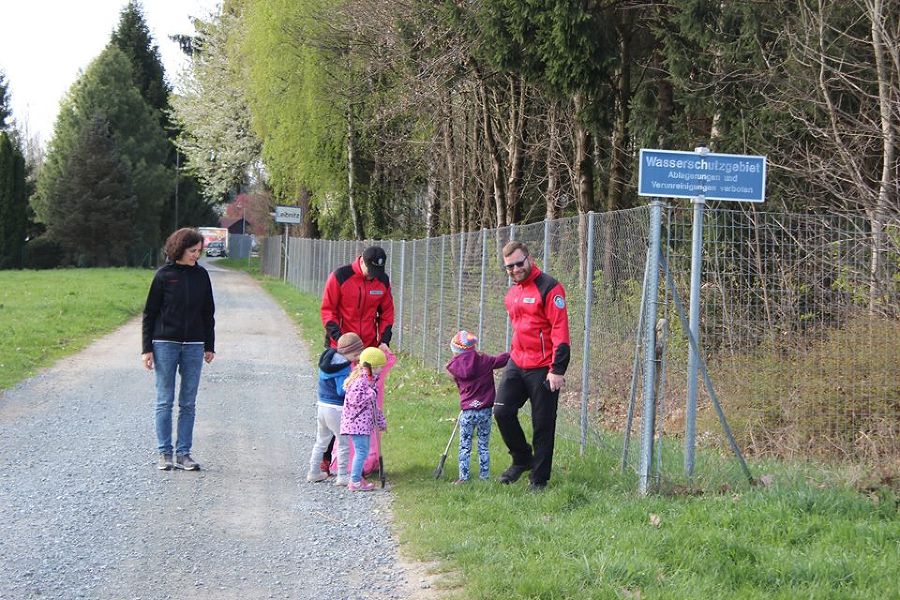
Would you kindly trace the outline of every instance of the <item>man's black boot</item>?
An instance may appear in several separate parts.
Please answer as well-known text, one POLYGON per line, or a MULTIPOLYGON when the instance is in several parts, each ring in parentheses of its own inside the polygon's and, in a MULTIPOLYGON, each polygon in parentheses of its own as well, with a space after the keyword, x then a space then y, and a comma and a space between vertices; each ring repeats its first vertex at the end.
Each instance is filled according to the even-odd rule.
POLYGON ((531 470, 531 465, 519 465, 513 464, 501 474, 499 479, 501 484, 508 484, 517 481, 524 472, 531 470))

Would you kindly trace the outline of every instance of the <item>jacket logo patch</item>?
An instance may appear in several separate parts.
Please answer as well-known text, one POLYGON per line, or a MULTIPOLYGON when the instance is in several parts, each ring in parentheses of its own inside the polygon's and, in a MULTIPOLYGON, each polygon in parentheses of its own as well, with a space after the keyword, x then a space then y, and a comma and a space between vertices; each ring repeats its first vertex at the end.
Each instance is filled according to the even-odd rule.
POLYGON ((371 295, 383 295, 385 291, 381 290, 370 290, 369 293, 371 295))
POLYGON ((566 304, 565 299, 562 295, 557 295, 553 297, 553 302, 556 307, 561 310, 565 309, 566 304))
POLYGON ((536 302, 536 298, 532 297, 526 297, 522 299, 522 302, 526 304, 535 304, 536 302))

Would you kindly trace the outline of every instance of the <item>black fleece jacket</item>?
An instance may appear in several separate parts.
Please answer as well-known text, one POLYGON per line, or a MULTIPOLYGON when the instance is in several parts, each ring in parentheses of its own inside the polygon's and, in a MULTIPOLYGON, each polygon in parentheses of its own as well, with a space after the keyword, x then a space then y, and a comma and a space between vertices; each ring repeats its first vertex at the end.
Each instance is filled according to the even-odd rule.
POLYGON ((204 342, 204 351, 215 352, 215 320, 214 316, 215 310, 211 283, 207 271, 199 265, 191 266, 169 263, 157 271, 151 284, 143 313, 142 334, 142 353, 152 352, 152 340, 160 340, 182 342, 204 342))

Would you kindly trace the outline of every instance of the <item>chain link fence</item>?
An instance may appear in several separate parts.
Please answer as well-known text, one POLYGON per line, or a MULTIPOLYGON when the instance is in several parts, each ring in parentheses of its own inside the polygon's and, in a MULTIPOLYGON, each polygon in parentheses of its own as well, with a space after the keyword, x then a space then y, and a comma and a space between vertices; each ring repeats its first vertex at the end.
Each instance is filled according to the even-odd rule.
MULTIPOLYGON (((750 457, 797 458, 866 465, 900 460, 900 223, 888 222, 882 252, 874 256, 870 224, 863 218, 707 208, 703 231, 703 268, 700 291, 701 321, 699 343, 710 377, 739 447, 750 457)), ((640 321, 649 229, 649 207, 408 241, 367 241, 290 239, 286 255, 283 238, 264 239, 260 254, 263 272, 286 280, 306 293, 321 296, 329 271, 356 258, 368 244, 386 249, 396 312, 392 346, 417 358, 424 365, 441 371, 450 357, 449 340, 459 328, 477 333, 482 351, 495 354, 508 349, 512 333, 503 302, 510 281, 502 266, 500 248, 511 239, 525 241, 540 267, 564 284, 568 297, 572 358, 561 398, 559 433, 580 440, 583 449, 601 445, 621 452, 623 468, 637 468, 636 438, 642 430, 640 321)), ((672 284, 660 273, 655 357, 657 361, 654 466, 656 481, 679 480, 682 466, 689 342, 673 301, 675 293, 688 305, 690 281, 692 210, 667 205, 663 218, 662 245, 672 284)), ((740 478, 721 426, 701 382, 697 418, 698 453, 694 481, 712 473, 740 478)))

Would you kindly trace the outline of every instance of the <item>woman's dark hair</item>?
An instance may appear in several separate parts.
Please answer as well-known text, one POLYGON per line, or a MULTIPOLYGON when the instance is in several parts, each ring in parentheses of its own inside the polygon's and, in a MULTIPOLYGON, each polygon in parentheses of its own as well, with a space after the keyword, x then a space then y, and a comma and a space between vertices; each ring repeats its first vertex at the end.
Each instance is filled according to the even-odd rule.
POLYGON ((201 242, 201 249, 204 240, 200 233, 191 228, 180 228, 169 236, 165 243, 165 253, 169 261, 174 262, 180 260, 187 249, 201 242))

